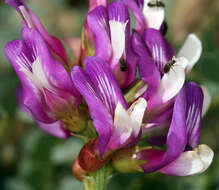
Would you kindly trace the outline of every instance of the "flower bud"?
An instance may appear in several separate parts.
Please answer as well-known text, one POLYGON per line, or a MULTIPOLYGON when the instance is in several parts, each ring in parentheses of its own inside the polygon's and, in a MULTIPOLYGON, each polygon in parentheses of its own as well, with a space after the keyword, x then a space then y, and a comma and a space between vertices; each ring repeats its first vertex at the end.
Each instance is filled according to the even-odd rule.
POLYGON ((74 177, 80 181, 83 181, 83 179, 86 175, 87 177, 87 171, 86 171, 80 166, 78 158, 74 161, 74 163, 72 169, 72 170, 74 177))
POLYGON ((95 146, 96 148, 96 140, 98 139, 93 139, 95 140, 90 141, 84 145, 79 154, 78 161, 79 159, 79 164, 84 170, 89 171, 96 171, 100 169, 105 164, 106 160, 107 159, 101 159, 98 152, 97 153, 95 146))
POLYGON ((112 164, 114 168, 118 171, 122 173, 139 172, 143 172, 142 168, 140 167, 142 163, 143 165, 144 163, 144 161, 141 161, 137 159, 137 154, 139 151, 139 147, 135 146, 127 149, 124 149, 117 151, 114 155, 112 159, 112 164))

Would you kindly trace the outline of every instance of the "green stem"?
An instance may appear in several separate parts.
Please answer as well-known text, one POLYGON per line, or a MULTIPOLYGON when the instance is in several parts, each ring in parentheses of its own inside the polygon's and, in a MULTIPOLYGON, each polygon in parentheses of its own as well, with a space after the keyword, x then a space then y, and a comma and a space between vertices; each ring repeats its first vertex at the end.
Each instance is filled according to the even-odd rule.
POLYGON ((95 172, 90 173, 90 175, 85 178, 83 182, 86 190, 107 190, 107 186, 110 178, 111 177, 111 173, 112 169, 110 167, 104 166, 99 170, 95 172))

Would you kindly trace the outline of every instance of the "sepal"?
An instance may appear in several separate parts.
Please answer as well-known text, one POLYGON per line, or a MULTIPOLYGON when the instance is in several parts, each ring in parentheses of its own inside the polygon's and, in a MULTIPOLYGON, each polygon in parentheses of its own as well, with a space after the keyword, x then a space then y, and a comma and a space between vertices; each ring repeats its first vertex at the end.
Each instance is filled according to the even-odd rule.
POLYGON ((80 166, 78 158, 74 161, 72 169, 72 172, 75 178, 79 180, 79 181, 83 181, 84 177, 88 175, 88 172, 85 170, 80 166))
POLYGON ((105 163, 107 160, 103 158, 101 158, 97 150, 98 150, 97 145, 98 142, 97 139, 93 139, 84 145, 79 154, 78 158, 78 162, 82 169, 90 172, 92 171, 96 171, 103 167, 105 163))
POLYGON ((122 149, 114 153, 113 157, 112 158, 112 164, 114 168, 118 171, 122 173, 139 172, 143 172, 143 170, 141 167, 141 165, 145 163, 145 161, 139 160, 137 158, 137 154, 140 150, 141 149, 137 146, 135 146, 130 148, 124 149, 122 149))

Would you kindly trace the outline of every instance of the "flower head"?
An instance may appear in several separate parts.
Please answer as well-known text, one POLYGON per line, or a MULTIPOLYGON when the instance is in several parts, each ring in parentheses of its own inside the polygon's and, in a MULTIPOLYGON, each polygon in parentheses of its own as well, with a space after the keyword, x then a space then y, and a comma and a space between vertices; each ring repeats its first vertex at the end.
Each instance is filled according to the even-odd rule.
POLYGON ((42 130, 61 138, 66 138, 73 134, 85 138, 86 142, 81 150, 73 168, 73 173, 78 179, 83 181, 85 177, 100 169, 106 164, 112 164, 116 170, 123 172, 136 171, 143 171, 147 173, 158 171, 166 174, 181 176, 191 175, 205 171, 211 163, 213 158, 213 151, 206 145, 200 144, 201 120, 208 106, 202 90, 195 82, 186 83, 186 77, 199 59, 202 51, 201 41, 193 34, 189 34, 184 44, 177 54, 170 42, 164 36, 166 25, 164 20, 165 14, 165 3, 161 0, 117 0, 110 4, 107 0, 90 0, 89 10, 86 16, 81 39, 71 37, 67 42, 75 54, 74 65, 68 65, 67 55, 61 42, 48 34, 36 16, 27 6, 23 0, 6 0, 6 2, 15 8, 22 15, 23 23, 22 40, 13 40, 6 45, 5 52, 7 57, 20 79, 22 86, 17 92, 20 107, 26 112, 32 115, 42 130), (136 27, 131 31, 131 21, 128 9, 136 16, 136 27), (138 141, 146 141, 150 146, 139 146, 138 141))

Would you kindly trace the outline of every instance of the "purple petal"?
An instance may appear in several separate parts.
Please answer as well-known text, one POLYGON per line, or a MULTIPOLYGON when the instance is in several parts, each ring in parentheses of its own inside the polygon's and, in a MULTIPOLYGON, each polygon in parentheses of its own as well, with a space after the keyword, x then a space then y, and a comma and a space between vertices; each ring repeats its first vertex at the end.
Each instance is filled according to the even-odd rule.
POLYGON ((153 146, 160 146, 160 147, 165 145, 166 141, 166 136, 164 135, 160 135, 156 136, 157 135, 150 137, 146 139, 145 139, 147 143, 148 143, 153 146))
MULTIPOLYGON (((45 132, 52 135, 57 137, 60 138, 64 139, 70 137, 70 133, 66 128, 65 130, 63 123, 59 121, 52 123, 43 123, 39 121, 36 120, 37 123, 40 128, 45 132)), ((18 104, 21 110, 29 115, 31 115, 31 113, 23 103, 23 93, 22 88, 17 88, 16 93, 17 98, 18 102, 18 104)))
POLYGON ((140 9, 142 9, 144 5, 144 0, 134 0, 137 4, 140 9))
POLYGON ((70 137, 71 136, 69 131, 66 129, 65 128, 65 127, 62 122, 58 121, 53 123, 48 124, 37 121, 36 122, 41 130, 49 134, 57 137, 61 139, 65 139, 70 137))
POLYGON ((177 97, 174 106, 173 115, 169 131, 167 137, 166 147, 166 151, 162 150, 150 149, 142 151, 138 154, 139 159, 147 161, 146 162, 146 163, 142 165, 142 169, 143 168, 145 172, 152 172, 161 168, 162 168, 170 163, 180 156, 180 154, 184 151, 186 144, 186 136, 185 107, 185 88, 183 88, 177 97))
POLYGON ((85 67, 88 74, 91 80, 95 85, 96 89, 96 91, 104 105, 106 106, 109 112, 113 116, 114 116, 114 112, 118 102, 120 102, 125 110, 127 107, 125 100, 119 87, 108 65, 102 59, 94 57, 88 57, 85 62, 85 67))
POLYGON ((21 110, 23 112, 29 115, 31 115, 30 109, 29 111, 28 108, 24 105, 23 100, 23 92, 22 87, 18 87, 16 90, 16 94, 18 106, 21 110))
POLYGON ((126 23, 129 18, 129 14, 127 9, 124 3, 119 0, 114 1, 109 7, 108 10, 109 16, 109 20, 113 20, 123 22, 121 23, 126 23))
POLYGON ((71 74, 73 80, 75 84, 75 85, 82 95, 88 104, 91 117, 92 117, 94 124, 99 136, 98 141, 100 154, 103 155, 110 139, 113 125, 113 119, 111 115, 104 105, 96 91, 96 85, 99 85, 97 84, 92 82, 90 78, 87 73, 84 72, 79 66, 75 66, 72 71, 71 74))
POLYGON ((171 102, 170 104, 165 107, 164 111, 163 111, 160 113, 159 113, 152 118, 149 118, 148 121, 150 123, 158 123, 160 124, 168 122, 170 120, 171 120, 172 115, 173 111, 173 103, 171 102))
POLYGON ((109 23, 108 13, 106 8, 102 6, 99 6, 92 11, 88 13, 87 18, 86 18, 89 29, 91 30, 94 35, 95 39, 95 55, 99 57, 103 58, 108 61, 111 59, 112 51, 110 38, 109 23))
POLYGON ((199 144, 200 138, 201 122, 202 116, 203 96, 202 90, 198 85, 193 82, 191 82, 187 84, 186 88, 187 108, 186 118, 187 132, 187 136, 188 140, 187 144, 193 148, 196 148, 199 144))
POLYGON ((139 56, 138 67, 141 78, 146 82, 148 86, 147 90, 143 96, 148 100, 149 98, 150 97, 155 93, 160 82, 160 74, 153 61, 149 55, 148 51, 145 46, 144 43, 141 38, 136 31, 133 34, 133 40, 132 42, 133 48, 138 56, 139 56))
POLYGON ((154 29, 148 28, 150 29, 145 30, 144 37, 146 45, 149 51, 152 58, 160 72, 163 73, 164 66, 172 59, 172 57, 176 55, 174 50, 172 46, 170 44, 163 36, 160 31, 154 29))

